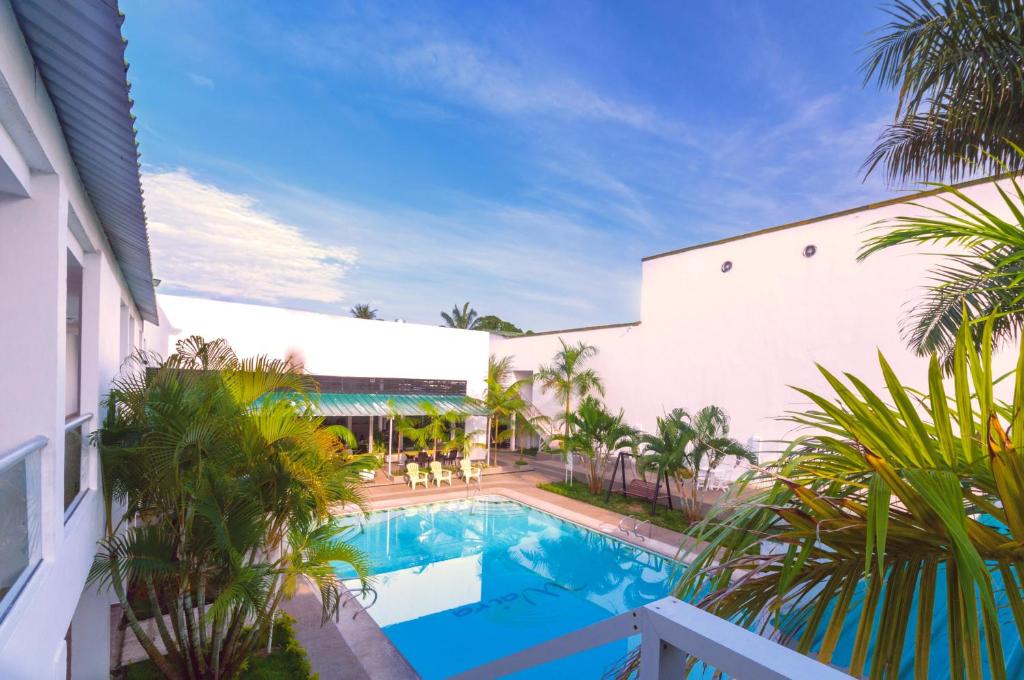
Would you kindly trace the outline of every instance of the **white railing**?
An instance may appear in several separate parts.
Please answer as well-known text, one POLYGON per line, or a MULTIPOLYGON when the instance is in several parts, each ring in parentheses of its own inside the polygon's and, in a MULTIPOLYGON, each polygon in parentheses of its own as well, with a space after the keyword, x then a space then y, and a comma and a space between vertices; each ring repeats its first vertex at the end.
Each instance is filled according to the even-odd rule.
POLYGON ((41 455, 48 442, 47 437, 37 436, 0 455, 0 623, 34 572, 42 557, 42 500, 41 455))
POLYGON ((66 422, 64 427, 65 441, 64 468, 64 522, 68 521, 89 487, 89 478, 90 462, 89 455, 90 447, 85 426, 92 418, 92 414, 82 414, 66 422))
POLYGON ((847 674, 675 598, 669 597, 453 676, 459 680, 486 680, 515 673, 628 637, 640 635, 639 680, 684 679, 688 660, 693 657, 726 677, 765 680, 852 680, 847 674))

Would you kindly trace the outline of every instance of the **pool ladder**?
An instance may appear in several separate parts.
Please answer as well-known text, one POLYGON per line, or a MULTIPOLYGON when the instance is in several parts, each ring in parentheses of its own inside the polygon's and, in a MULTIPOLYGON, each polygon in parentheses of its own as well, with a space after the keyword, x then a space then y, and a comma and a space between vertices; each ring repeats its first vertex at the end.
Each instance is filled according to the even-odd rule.
POLYGON ((378 598, 378 593, 371 585, 365 585, 361 591, 349 591, 347 597, 343 595, 341 605, 335 609, 335 623, 340 620, 341 609, 344 609, 350 602, 358 600, 362 595, 368 594, 372 595, 372 601, 368 604, 361 604, 352 615, 353 620, 361 613, 375 604, 378 598))
POLYGON ((651 538, 653 529, 653 526, 650 519, 643 519, 633 516, 627 516, 620 519, 618 526, 618 530, 626 534, 632 534, 641 541, 645 540, 643 535, 640 532, 640 528, 646 525, 648 529, 647 538, 651 538), (631 528, 627 525, 630 520, 634 523, 631 528))

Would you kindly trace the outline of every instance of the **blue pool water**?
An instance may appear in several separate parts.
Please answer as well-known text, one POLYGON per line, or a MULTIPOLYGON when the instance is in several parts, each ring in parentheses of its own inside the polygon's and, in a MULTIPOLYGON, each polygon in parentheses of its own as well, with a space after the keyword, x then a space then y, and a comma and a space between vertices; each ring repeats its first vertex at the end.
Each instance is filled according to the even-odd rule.
MULTIPOLYGON (((677 563, 513 501, 495 497, 482 497, 473 500, 444 502, 370 513, 361 529, 354 529, 345 537, 372 558, 376 599, 367 597, 368 612, 423 679, 443 678, 667 596, 677 563)), ((519 674, 520 678, 596 678, 628 652, 633 641, 623 640, 519 674)), ((337 571, 343 579, 355 575, 340 564, 337 571)))

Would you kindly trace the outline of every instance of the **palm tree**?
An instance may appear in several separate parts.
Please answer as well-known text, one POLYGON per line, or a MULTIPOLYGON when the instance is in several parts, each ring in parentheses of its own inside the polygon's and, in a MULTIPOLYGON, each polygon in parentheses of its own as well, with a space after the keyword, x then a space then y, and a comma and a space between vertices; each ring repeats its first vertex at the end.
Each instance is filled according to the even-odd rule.
POLYGON ((926 393, 904 387, 883 357, 879 357, 887 398, 853 376, 841 377, 820 369, 833 394, 823 395, 799 389, 819 409, 792 416, 793 421, 812 430, 792 444, 788 454, 764 472, 751 473, 746 480, 768 486, 716 507, 690 534, 702 542, 682 576, 677 595, 729 620, 773 634, 825 663, 833 663, 840 635, 853 639, 848 672, 855 677, 904 677, 912 664, 914 678, 931 676, 1004 679, 1024 629, 1024 429, 1024 344, 1017 343, 1018 362, 1009 382, 1016 386, 1009 404, 995 400, 991 345, 992 322, 982 326, 982 351, 975 351, 966 325, 958 333, 952 365, 953 381, 945 382, 937 355, 930 359, 926 393))
POLYGON ((690 431, 691 442, 686 459, 692 473, 690 477, 690 490, 689 511, 690 517, 698 517, 700 513, 699 487, 706 484, 714 469, 729 456, 752 463, 758 463, 757 455, 749 450, 738 441, 730 437, 730 427, 728 415, 719 406, 709 405, 686 418, 686 426, 690 431), (700 478, 703 469, 703 479, 700 478))
POLYGON ((460 310, 457 305, 453 307, 450 313, 444 312, 440 313, 445 322, 446 326, 450 328, 467 329, 471 330, 475 328, 478 321, 478 316, 475 309, 470 308, 470 303, 465 302, 460 310))
POLYGON ((488 436, 488 458, 490 446, 510 438, 514 427, 521 426, 531 430, 536 430, 536 420, 544 417, 528 414, 530 404, 522 395, 522 389, 531 382, 531 378, 512 380, 512 357, 508 356, 500 358, 490 355, 483 404, 488 412, 487 432, 488 436), (502 422, 508 426, 501 431, 502 422))
POLYGON ((677 408, 664 416, 656 418, 655 433, 642 433, 639 438, 639 444, 644 447, 644 452, 637 460, 637 470, 642 475, 653 471, 659 478, 663 476, 667 479, 675 479, 679 489, 681 499, 685 498, 684 481, 693 477, 692 469, 688 456, 694 433, 688 422, 688 416, 684 410, 677 408))
POLYGON ((337 611, 344 588, 334 572, 332 561, 348 562, 364 580, 369 566, 365 557, 338 537, 345 526, 333 520, 330 509, 335 503, 360 503, 359 472, 373 466, 368 457, 351 455, 349 447, 355 440, 345 428, 323 427, 323 420, 309 414, 316 387, 311 377, 298 372, 285 362, 264 357, 238 359, 226 342, 191 337, 178 343, 176 352, 151 374, 140 360, 114 381, 103 426, 97 434, 108 523, 89 577, 91 584, 112 588, 136 637, 160 672, 168 679, 235 677, 254 651, 268 642, 277 610, 300 576, 311 578, 321 591, 324 619, 337 611), (139 621, 143 607, 155 618, 156 630, 146 633, 139 621), (119 521, 110 513, 115 501, 126 509, 119 521))
MULTIPOLYGON (((958 247, 962 254, 948 255, 947 262, 931 269, 932 286, 901 326, 903 336, 914 351, 925 357, 936 351, 947 371, 951 365, 956 336, 967 318, 993 318, 993 336, 997 345, 1004 344, 1017 336, 1024 322, 1024 192, 1016 176, 1003 180, 1010 185, 1008 191, 997 185, 1007 217, 1003 218, 980 205, 955 187, 944 186, 943 206, 933 206, 914 203, 924 214, 920 216, 895 218, 878 225, 879 233, 868 240, 859 255, 861 260, 879 251, 902 245, 941 245, 958 247)), ((981 347, 980 326, 974 325, 972 331, 975 347, 981 347)), ((1016 154, 1024 163, 1024 152, 1017 147, 1016 154)))
POLYGON ((626 448, 635 448, 636 431, 624 423, 624 415, 622 411, 617 414, 611 414, 597 398, 588 396, 581 401, 578 408, 569 414, 568 421, 571 426, 568 430, 571 434, 555 436, 554 440, 560 443, 565 455, 579 454, 586 460, 588 487, 591 493, 596 494, 600 493, 605 472, 612 454, 626 448))
POLYGON ((368 304, 355 304, 350 310, 350 315, 355 318, 359 319, 374 320, 378 320, 378 310, 373 308, 368 304))
POLYGON ((404 429, 420 450, 430 448, 431 455, 436 455, 438 451, 442 450, 440 443, 446 440, 452 424, 459 416, 451 412, 442 412, 430 401, 424 400, 420 404, 426 419, 422 426, 404 429))
POLYGON ((882 164, 890 181, 945 178, 954 181, 965 175, 997 171, 1005 164, 1012 170, 1024 169, 1024 163, 1007 140, 1024 140, 1024 33, 1021 29, 1022 8, 1019 0, 896 0, 888 9, 891 20, 868 46, 868 55, 862 66, 866 83, 874 80, 879 87, 898 90, 898 104, 894 122, 886 128, 864 165, 868 174, 882 164))
POLYGON ((581 341, 572 345, 559 338, 561 349, 553 356, 551 364, 540 367, 533 378, 541 384, 545 392, 553 392, 564 408, 561 418, 564 426, 563 442, 571 436, 570 416, 574 397, 582 399, 594 392, 604 397, 604 384, 595 370, 585 367, 586 362, 598 354, 597 348, 581 341))

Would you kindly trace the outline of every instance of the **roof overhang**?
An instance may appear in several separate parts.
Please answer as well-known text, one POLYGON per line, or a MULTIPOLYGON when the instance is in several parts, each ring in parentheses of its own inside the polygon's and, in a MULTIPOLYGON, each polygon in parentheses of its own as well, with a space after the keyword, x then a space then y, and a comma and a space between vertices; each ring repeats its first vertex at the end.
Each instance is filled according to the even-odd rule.
POLYGON ((121 33, 123 18, 115 0, 84 0, 80 2, 61 0, 11 0, 20 27, 57 114, 70 154, 139 312, 147 322, 159 323, 140 177, 139 157, 124 52, 126 43, 121 33))
POLYGON ((487 410, 479 401, 467 396, 416 394, 381 394, 321 393, 310 397, 313 410, 317 415, 327 417, 349 417, 372 416, 388 417, 401 416, 421 416, 430 415, 433 410, 442 415, 451 414, 463 416, 487 416, 487 410))

